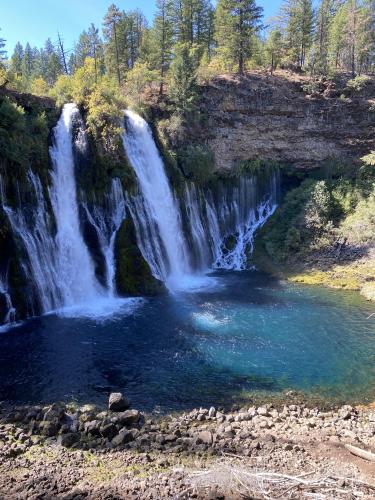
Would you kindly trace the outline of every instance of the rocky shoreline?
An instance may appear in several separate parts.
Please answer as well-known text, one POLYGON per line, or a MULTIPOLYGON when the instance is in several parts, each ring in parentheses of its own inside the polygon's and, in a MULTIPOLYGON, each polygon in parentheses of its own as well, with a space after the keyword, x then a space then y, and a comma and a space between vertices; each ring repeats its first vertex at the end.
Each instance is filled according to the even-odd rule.
POLYGON ((353 445, 363 451, 375 450, 375 410, 370 407, 354 407, 346 405, 329 411, 304 405, 291 404, 276 408, 270 404, 232 409, 228 411, 212 407, 195 409, 190 412, 164 416, 146 415, 135 409, 128 409, 129 402, 119 394, 113 396, 106 411, 87 405, 77 408, 64 404, 14 408, 0 407, 0 499, 25 499, 54 498, 65 499, 98 498, 102 499, 149 498, 306 498, 375 498, 375 469, 371 461, 356 456, 346 446, 353 445))

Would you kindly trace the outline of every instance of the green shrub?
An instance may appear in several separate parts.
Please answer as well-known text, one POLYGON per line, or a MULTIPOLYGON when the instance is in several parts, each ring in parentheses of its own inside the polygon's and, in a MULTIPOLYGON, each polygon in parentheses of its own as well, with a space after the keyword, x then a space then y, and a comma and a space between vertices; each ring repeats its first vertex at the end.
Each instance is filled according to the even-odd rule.
POLYGON ((193 180, 201 184, 208 182, 214 176, 215 159, 212 151, 208 146, 201 144, 191 144, 178 153, 178 163, 186 178, 193 180))
POLYGON ((359 75, 354 78, 348 81, 347 84, 347 88, 352 91, 355 92, 359 92, 363 90, 370 81, 369 77, 365 75, 359 75))

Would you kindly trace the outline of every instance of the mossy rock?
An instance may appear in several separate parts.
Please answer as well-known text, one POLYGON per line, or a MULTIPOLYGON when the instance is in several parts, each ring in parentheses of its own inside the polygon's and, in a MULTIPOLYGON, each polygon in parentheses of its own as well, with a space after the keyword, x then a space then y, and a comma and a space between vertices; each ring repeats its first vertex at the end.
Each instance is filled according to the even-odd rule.
POLYGON ((164 292, 165 290, 164 284, 153 276, 149 266, 143 257, 137 245, 136 234, 134 224, 128 213, 126 218, 123 222, 117 235, 115 247, 116 265, 116 283, 117 291, 120 295, 135 296, 154 296, 164 292))

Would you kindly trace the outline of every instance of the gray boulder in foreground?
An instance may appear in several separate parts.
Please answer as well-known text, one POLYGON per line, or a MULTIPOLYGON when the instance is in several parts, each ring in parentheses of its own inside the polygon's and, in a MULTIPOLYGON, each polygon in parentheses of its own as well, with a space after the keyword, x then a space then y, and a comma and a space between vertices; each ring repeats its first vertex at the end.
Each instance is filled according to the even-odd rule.
POLYGON ((127 410, 130 406, 130 403, 128 399, 124 397, 122 393, 111 393, 109 397, 108 409, 111 411, 120 412, 127 410))

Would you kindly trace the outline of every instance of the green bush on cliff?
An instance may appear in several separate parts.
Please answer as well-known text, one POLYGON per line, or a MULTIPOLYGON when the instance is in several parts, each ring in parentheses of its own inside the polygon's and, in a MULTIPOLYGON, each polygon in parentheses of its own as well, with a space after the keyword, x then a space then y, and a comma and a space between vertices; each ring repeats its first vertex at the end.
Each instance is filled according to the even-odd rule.
POLYGON ((198 183, 202 184, 207 182, 212 179, 214 174, 215 160, 213 152, 210 147, 203 144, 191 144, 177 153, 178 163, 185 177, 198 183))
MULTIPOLYGON (((52 120, 41 107, 29 108, 27 114, 23 107, 14 102, 8 97, 0 97, 0 163, 4 177, 13 183, 16 179, 22 184, 22 179, 25 179, 26 173, 30 168, 48 183, 48 169, 49 165, 48 146, 49 127, 52 120)), ((55 115, 52 111, 50 115, 55 115)))
POLYGON ((74 101, 82 110, 86 121, 91 153, 90 163, 90 169, 85 180, 86 193, 94 197, 100 196, 109 189, 110 178, 115 177, 120 177, 125 189, 131 189, 134 184, 134 174, 127 161, 122 142, 124 111, 126 103, 116 82, 107 75, 101 75, 97 73, 94 59, 86 58, 83 65, 72 76, 62 75, 58 78, 50 94, 57 99, 58 104, 74 101))

